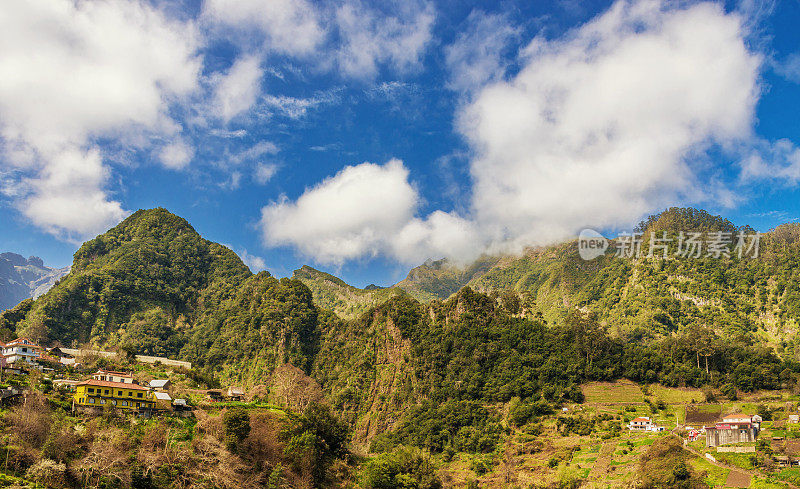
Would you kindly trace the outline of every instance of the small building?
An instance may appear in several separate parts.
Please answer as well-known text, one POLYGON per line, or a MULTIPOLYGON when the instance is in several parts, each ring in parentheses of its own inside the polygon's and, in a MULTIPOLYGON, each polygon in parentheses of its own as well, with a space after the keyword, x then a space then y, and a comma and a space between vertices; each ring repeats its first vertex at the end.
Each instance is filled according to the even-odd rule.
POLYGON ((44 349, 27 338, 21 337, 3 345, 2 349, 2 353, 5 360, 6 364, 10 365, 19 362, 24 362, 28 364, 34 364, 35 359, 41 355, 44 349))
POLYGON ((649 417, 637 417, 632 420, 629 424, 629 429, 633 431, 650 431, 653 424, 649 417))
POLYGON ((104 369, 99 369, 96 373, 92 374, 92 378, 96 380, 109 382, 129 384, 135 384, 132 373, 128 372, 123 372, 104 369))
POLYGON ((154 379, 149 382, 150 388, 156 391, 167 392, 171 388, 171 384, 170 380, 166 379, 154 379))
POLYGON ((226 396, 227 398, 233 401, 240 401, 244 398, 245 392, 241 388, 235 387, 230 387, 227 389, 226 396))
POLYGON ((207 398, 212 401, 221 401, 222 399, 222 391, 217 389, 210 389, 212 390, 207 390, 206 395, 207 398))
POLYGON ((73 397, 75 405, 86 407, 103 408, 106 404, 126 410, 136 410, 153 409, 155 405, 155 399, 148 388, 128 382, 117 382, 100 380, 94 378, 76 383, 76 392, 73 397))
POLYGON ((166 392, 162 392, 154 392, 152 393, 156 403, 156 408, 160 410, 170 410, 172 407, 172 399, 170 395, 166 392))
POLYGON ((713 426, 705 428, 706 432, 706 446, 713 447, 738 443, 755 442, 760 429, 761 418, 758 416, 739 414, 725 416, 722 421, 717 423, 713 426))

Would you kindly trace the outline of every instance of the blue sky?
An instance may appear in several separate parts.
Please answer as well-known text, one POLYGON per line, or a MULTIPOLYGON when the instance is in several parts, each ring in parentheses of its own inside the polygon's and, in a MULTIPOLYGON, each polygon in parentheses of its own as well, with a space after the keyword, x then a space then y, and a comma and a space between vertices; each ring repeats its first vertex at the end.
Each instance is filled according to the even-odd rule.
POLYGON ((629 229, 642 217, 671 205, 694 205, 763 231, 800 217, 798 184, 800 180, 800 2, 773 3, 547 2, 394 2, 210 0, 203 2, 89 1, 43 0, 18 4, 0 11, 0 78, 0 250, 42 256, 49 265, 65 266, 81 241, 107 229, 134 210, 162 206, 187 219, 204 237, 231 246, 252 267, 285 277, 305 263, 329 271, 358 286, 395 283, 424 259, 444 257, 466 262, 481 253, 509 253, 572 236, 585 226, 611 231, 629 229))

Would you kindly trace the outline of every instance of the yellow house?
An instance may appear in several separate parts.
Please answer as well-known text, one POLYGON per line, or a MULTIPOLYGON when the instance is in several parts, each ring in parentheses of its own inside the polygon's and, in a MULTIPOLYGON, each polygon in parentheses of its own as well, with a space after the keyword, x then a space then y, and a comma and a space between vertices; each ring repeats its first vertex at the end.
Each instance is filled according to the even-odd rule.
POLYGON ((73 397, 75 405, 102 408, 108 404, 120 409, 136 410, 143 409, 154 409, 155 401, 149 388, 136 384, 90 379, 76 384, 76 391, 73 397))

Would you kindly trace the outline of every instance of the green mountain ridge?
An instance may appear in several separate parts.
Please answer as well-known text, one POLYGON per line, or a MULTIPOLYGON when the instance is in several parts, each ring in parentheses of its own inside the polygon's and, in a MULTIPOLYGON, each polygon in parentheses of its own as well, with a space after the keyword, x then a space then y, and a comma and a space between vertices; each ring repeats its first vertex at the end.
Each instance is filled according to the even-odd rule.
MULTIPOLYGON (((354 446, 381 451, 403 443, 438 452, 450 450, 478 453, 492 450, 502 436, 498 407, 514 400, 532 412, 548 412, 563 402, 582 402, 581 383, 624 378, 673 386, 725 386, 746 391, 794 386, 799 376, 797 321, 800 316, 800 288, 796 270, 800 261, 799 226, 782 226, 764 236, 760 259, 618 259, 608 254, 590 262, 579 259, 574 242, 533 249, 518 257, 486 257, 463 269, 438 261, 419 266, 399 285, 383 289, 358 289, 327 273, 303 266, 290 278, 277 279, 265 271, 254 275, 230 249, 202 238, 189 223, 163 209, 139 210, 114 228, 83 245, 75 254, 72 272, 36 301, 27 300, 0 315, 0 333, 6 338, 20 333, 47 344, 85 344, 189 360, 207 376, 246 388, 271 385, 275 369, 291 364, 319 383, 326 400, 351 428, 354 446)), ((704 215, 673 208, 645 226, 652 229, 669 221, 671 231, 682 227, 682 215, 704 215)), ((714 219, 707 232, 728 224, 714 219)))

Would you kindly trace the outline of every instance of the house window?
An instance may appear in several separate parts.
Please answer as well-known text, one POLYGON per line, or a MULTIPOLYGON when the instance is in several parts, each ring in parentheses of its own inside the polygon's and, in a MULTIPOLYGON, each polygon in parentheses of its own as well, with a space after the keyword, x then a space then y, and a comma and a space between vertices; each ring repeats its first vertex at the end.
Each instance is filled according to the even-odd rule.
POLYGON ((129 390, 128 395, 128 396, 132 397, 133 396, 133 392, 130 392, 129 390))
POLYGON ((94 389, 92 388, 88 388, 88 392, 90 393, 94 393, 94 389))
POLYGON ((89 398, 88 401, 88 403, 93 404, 95 403, 95 399, 93 398, 89 398))
POLYGON ((137 397, 141 398, 143 397, 143 393, 139 392, 137 395, 137 397))
POLYGON ((122 391, 118 391, 118 396, 122 396, 123 394, 123 392, 122 391))
POLYGON ((22 352, 25 353, 27 352, 27 348, 22 348, 22 352))
POLYGON ((107 395, 109 395, 109 390, 107 389, 106 388, 104 394, 107 395))

